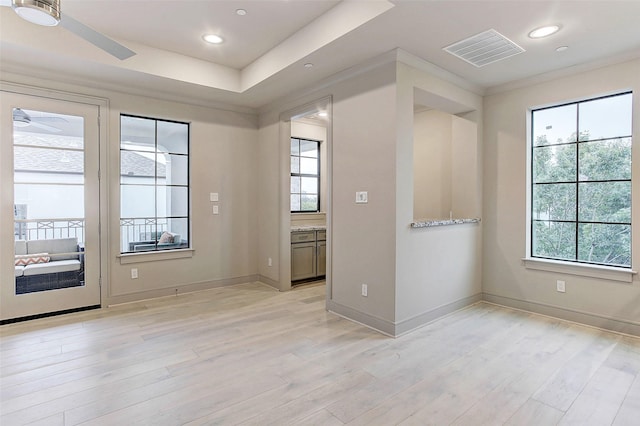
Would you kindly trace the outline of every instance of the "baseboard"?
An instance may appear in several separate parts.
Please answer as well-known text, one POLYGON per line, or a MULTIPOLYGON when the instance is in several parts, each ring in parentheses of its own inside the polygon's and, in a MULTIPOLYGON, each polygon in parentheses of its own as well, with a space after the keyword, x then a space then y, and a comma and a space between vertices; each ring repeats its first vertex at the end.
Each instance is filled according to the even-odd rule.
POLYGON ((640 337, 640 323, 605 316, 577 310, 536 302, 495 295, 487 293, 482 293, 482 299, 487 302, 557 318, 602 329, 606 330, 640 337))
POLYGON ((340 304, 330 300, 327 303, 327 310, 340 316, 368 327, 391 337, 397 337, 415 330, 428 324, 431 322, 456 311, 478 302, 482 300, 482 296, 479 292, 478 294, 461 299, 455 301, 435 308, 405 320, 398 322, 394 322, 386 320, 370 315, 340 304))
POLYGON ((258 275, 250 275, 248 276, 216 280, 212 280, 180 285, 161 289, 157 289, 121 295, 110 296, 104 305, 110 306, 134 302, 161 297, 172 296, 178 294, 190 293, 222 287, 258 281, 258 275))
POLYGON ((348 320, 355 322, 391 337, 395 337, 395 325, 393 322, 376 317, 338 303, 332 300, 327 300, 327 310, 348 320))
POLYGON ((428 324, 433 321, 478 302, 482 301, 482 293, 477 294, 448 303, 435 308, 405 320, 400 321, 396 323, 396 332, 395 336, 397 337, 415 330, 428 324))
POLYGON ((262 275, 257 276, 257 281, 259 281, 267 285, 276 289, 276 290, 280 290, 280 283, 277 281, 262 275))

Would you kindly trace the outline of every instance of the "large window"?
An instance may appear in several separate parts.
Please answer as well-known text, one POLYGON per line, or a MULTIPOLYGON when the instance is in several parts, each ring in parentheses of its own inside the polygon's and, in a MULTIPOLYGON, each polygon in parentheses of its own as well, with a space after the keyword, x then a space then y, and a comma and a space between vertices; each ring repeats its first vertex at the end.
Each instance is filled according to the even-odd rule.
POLYGON ((616 95, 540 109, 532 111, 531 196, 531 256, 535 257, 621 267, 631 267, 631 174, 632 96, 630 92, 616 95))
POLYGON ((319 151, 320 143, 319 141, 296 138, 291 138, 291 212, 320 212, 320 202, 319 198, 320 188, 320 174, 319 151))
POLYGON ((121 115, 120 176, 120 191, 121 213, 120 225, 121 239, 121 252, 126 253, 176 249, 189 247, 189 225, 190 221, 189 200, 189 123, 184 123, 125 115, 121 115))

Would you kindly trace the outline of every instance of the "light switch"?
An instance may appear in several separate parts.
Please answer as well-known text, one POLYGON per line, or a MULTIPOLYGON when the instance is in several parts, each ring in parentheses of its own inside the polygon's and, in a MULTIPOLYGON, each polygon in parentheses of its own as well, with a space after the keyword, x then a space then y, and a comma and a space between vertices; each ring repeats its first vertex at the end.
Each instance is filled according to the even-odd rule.
POLYGON ((214 192, 210 193, 210 200, 211 202, 215 202, 219 201, 219 197, 218 193, 212 193, 214 192))
POLYGON ((213 210, 213 215, 218 215, 219 213, 219 209, 218 205, 213 205, 212 212, 213 210))
POLYGON ((367 203, 368 203, 368 192, 364 191, 359 191, 361 192, 356 192, 356 198, 355 202, 360 204, 367 203))

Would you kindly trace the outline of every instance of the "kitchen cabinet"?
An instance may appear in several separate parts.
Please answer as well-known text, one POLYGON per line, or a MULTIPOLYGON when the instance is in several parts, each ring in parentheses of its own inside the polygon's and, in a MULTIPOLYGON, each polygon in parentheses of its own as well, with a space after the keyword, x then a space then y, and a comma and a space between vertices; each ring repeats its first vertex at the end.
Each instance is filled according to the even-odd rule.
POLYGON ((314 278, 324 276, 326 272, 326 230, 311 230, 309 231, 293 231, 291 234, 291 281, 305 280, 314 278))

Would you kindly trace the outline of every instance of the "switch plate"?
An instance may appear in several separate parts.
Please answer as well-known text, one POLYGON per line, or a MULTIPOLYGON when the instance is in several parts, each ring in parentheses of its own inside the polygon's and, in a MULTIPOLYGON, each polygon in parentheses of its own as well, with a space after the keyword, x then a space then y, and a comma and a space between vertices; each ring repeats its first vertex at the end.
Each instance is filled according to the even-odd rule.
POLYGON ((358 191, 360 192, 356 192, 356 197, 355 202, 359 204, 369 203, 368 202, 368 192, 366 191, 358 191))
POLYGON ((273 266, 272 262, 272 258, 268 258, 268 266, 271 267, 273 266))
POLYGON ((136 268, 132 268, 131 271, 131 279, 137 279, 138 277, 138 269, 136 268))
POLYGON ((212 208, 213 215, 218 215, 219 213, 219 206, 217 205, 213 205, 212 208))
POLYGON ((215 202, 219 201, 219 194, 217 193, 211 192, 210 195, 210 200, 211 202, 215 202))
POLYGON ((367 297, 368 295, 368 285, 366 284, 362 284, 362 288, 361 292, 362 296, 367 297))
POLYGON ((564 293, 565 291, 565 281, 561 280, 557 280, 557 291, 560 292, 564 293))

